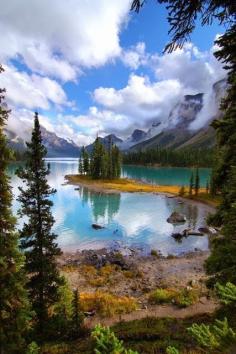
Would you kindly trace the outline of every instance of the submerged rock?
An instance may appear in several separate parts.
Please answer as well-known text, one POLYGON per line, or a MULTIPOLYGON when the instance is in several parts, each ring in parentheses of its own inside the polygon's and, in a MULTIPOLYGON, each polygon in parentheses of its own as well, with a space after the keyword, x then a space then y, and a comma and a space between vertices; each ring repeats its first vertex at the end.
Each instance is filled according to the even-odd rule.
POLYGON ((177 212, 174 212, 168 217, 167 222, 170 223, 174 224, 177 223, 185 223, 186 221, 186 217, 183 215, 177 212))
POLYGON ((96 224, 92 224, 92 228, 96 230, 103 229, 104 229, 104 226, 103 226, 96 224))

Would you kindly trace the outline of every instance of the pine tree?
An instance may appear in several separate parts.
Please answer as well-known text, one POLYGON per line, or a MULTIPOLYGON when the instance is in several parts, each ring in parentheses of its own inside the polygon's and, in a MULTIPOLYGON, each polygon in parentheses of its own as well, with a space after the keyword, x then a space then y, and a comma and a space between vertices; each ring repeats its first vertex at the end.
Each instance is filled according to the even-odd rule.
POLYGON ((207 180, 206 185, 206 194, 209 194, 209 180, 207 180))
POLYGON ((199 169, 197 167, 195 175, 195 182, 194 187, 195 195, 198 196, 200 185, 199 169))
POLYGON ((189 186, 189 195, 191 198, 193 194, 194 182, 194 178, 193 171, 191 174, 189 186))
POLYGON ((49 164, 47 167, 44 160, 47 152, 43 145, 39 122, 37 113, 35 113, 34 128, 32 134, 31 142, 27 144, 26 162, 25 167, 18 170, 17 175, 24 181, 24 187, 19 187, 20 193, 18 200, 21 204, 21 208, 19 212, 20 216, 26 216, 27 220, 24 225, 20 233, 21 241, 21 248, 25 251, 26 261, 25 268, 29 277, 27 284, 33 309, 36 313, 38 329, 40 334, 41 339, 44 337, 49 318, 49 309, 58 299, 58 288, 63 282, 57 269, 55 257, 62 253, 55 242, 57 236, 51 231, 54 221, 51 210, 53 204, 49 197, 53 195, 56 191, 48 186, 47 177, 50 172, 49 164))
MULTIPOLYGON (((15 231, 15 219, 12 214, 11 210, 12 196, 9 178, 6 171, 8 163, 11 153, 7 146, 7 142, 3 130, 7 122, 9 111, 4 102, 5 89, 0 89, 0 353, 3 354, 23 352, 24 342, 24 336, 28 326, 29 314, 30 316, 27 294, 24 288, 25 282, 25 275, 23 271, 24 257, 20 252, 18 246, 18 236, 15 231)), ((0 74, 3 70, 2 65, 0 67, 0 74)))
POLYGON ((94 145, 91 157, 91 177, 94 179, 98 179, 104 177, 105 173, 104 171, 105 169, 104 158, 105 154, 105 150, 103 144, 101 143, 99 138, 97 137, 94 143, 94 145))
POLYGON ((117 146, 115 145, 113 145, 112 150, 112 157, 111 155, 112 161, 112 178, 120 178, 121 172, 121 155, 119 150, 117 146))
POLYGON ((87 174, 89 173, 90 168, 89 155, 87 151, 86 152, 86 148, 85 150, 84 148, 83 159, 84 173, 87 174))
POLYGON ((75 289, 73 295, 73 301, 72 305, 73 307, 72 322, 73 332, 76 337, 80 334, 82 325, 83 323, 83 317, 84 317, 80 309, 80 302, 78 289, 75 289))
POLYGON ((79 159, 79 166, 78 170, 80 175, 81 175, 85 172, 84 171, 83 161, 81 157, 79 159))

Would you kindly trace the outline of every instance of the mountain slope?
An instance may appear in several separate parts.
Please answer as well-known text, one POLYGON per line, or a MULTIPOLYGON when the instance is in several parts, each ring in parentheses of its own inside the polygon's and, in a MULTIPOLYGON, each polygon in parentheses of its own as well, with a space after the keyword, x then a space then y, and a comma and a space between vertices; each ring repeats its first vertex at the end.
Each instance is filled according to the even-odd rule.
MULTIPOLYGON (((107 148, 110 140, 113 144, 114 144, 118 146, 121 144, 122 144, 123 140, 119 138, 115 135, 113 134, 111 134, 104 137, 105 138, 99 137, 98 138, 103 145, 107 148)), ((91 153, 93 149, 94 145, 94 143, 90 144, 85 147, 88 153, 91 153)))
MULTIPOLYGON (((43 127, 41 125, 41 129, 43 141, 44 144, 47 149, 47 157, 78 157, 81 149, 72 141, 68 141, 65 139, 59 137, 54 133, 48 131, 43 127)), ((26 149, 26 143, 24 139, 23 139, 15 133, 8 129, 4 129, 8 139, 8 145, 14 150, 20 152, 24 152, 26 149)), ((30 134, 29 135, 30 138, 30 134)))

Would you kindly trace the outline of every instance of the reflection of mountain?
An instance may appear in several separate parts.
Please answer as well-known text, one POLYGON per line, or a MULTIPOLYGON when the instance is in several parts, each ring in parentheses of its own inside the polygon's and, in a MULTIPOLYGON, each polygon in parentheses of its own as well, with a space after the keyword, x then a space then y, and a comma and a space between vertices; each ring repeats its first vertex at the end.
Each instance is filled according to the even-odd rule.
POLYGON ((101 218, 105 222, 109 223, 118 212, 120 207, 120 194, 116 193, 112 194, 107 194, 98 192, 90 191, 86 188, 81 188, 80 191, 82 202, 84 204, 90 203, 93 214, 93 216, 96 223, 101 218))

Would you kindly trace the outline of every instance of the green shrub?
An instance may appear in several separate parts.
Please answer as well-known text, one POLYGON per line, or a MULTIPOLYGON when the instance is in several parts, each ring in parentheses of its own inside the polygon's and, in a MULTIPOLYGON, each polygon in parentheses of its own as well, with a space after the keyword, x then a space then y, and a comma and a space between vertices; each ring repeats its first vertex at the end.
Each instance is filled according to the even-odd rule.
POLYGON ((233 343, 236 339, 236 334, 233 329, 229 327, 228 322, 226 317, 223 321, 215 320, 215 325, 210 326, 203 324, 199 325, 195 323, 187 329, 196 340, 200 346, 207 348, 211 350, 220 349, 225 349, 233 343))
POLYGON ((227 282, 225 286, 218 283, 216 283, 215 289, 216 287, 217 294, 221 300, 225 305, 236 304, 236 286, 233 284, 229 282, 227 282))
POLYGON ((92 337, 95 341, 95 353, 98 354, 138 354, 138 353, 131 350, 126 350, 123 346, 123 341, 119 340, 111 330, 109 327, 102 327, 101 325, 97 325, 94 329, 92 333, 92 337))
POLYGON ((180 353, 175 347, 169 346, 168 346, 166 350, 166 354, 180 354, 180 353))
POLYGON ((175 299, 174 299, 177 306, 182 307, 187 307, 197 302, 199 298, 198 293, 196 290, 190 289, 184 289, 180 291, 179 291, 175 297, 175 299))
POLYGON ((173 303, 180 307, 186 307, 191 305, 197 302, 198 300, 198 294, 197 290, 189 289, 176 290, 172 289, 165 289, 159 288, 161 289, 157 289, 150 293, 149 298, 150 303, 154 304, 173 303))
POLYGON ((40 348, 37 344, 36 342, 31 342, 28 346, 26 352, 26 354, 39 354, 40 352, 40 348))
POLYGON ((150 293, 149 297, 149 301, 154 304, 171 303, 172 301, 176 296, 176 291, 172 289, 165 289, 159 288, 161 289, 157 289, 150 293))
POLYGON ((155 257, 159 257, 159 253, 154 249, 152 249, 150 254, 155 257))

